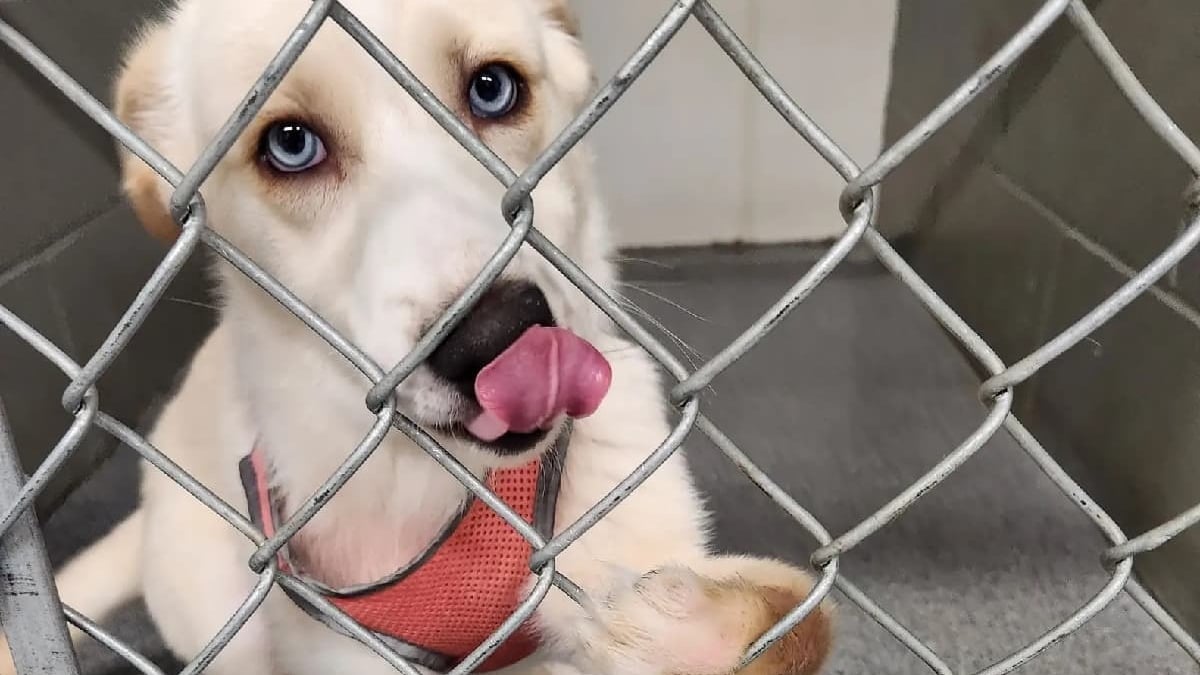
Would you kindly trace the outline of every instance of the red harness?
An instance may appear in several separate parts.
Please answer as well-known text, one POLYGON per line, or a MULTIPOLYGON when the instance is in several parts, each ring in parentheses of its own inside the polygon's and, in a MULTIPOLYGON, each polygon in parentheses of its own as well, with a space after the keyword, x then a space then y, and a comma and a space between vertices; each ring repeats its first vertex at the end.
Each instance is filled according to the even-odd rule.
MULTIPOLYGON (((279 571, 300 577, 324 595, 333 604, 406 657, 435 670, 448 670, 485 641, 522 602, 531 576, 529 561, 532 550, 530 544, 483 502, 470 498, 432 544, 421 555, 388 577, 359 587, 335 590, 306 577, 291 564, 285 547, 279 554, 279 571)), ((491 471, 484 483, 513 510, 547 537, 551 535, 561 459, 570 433, 564 431, 551 456, 517 468, 491 471)), ((274 533, 280 505, 270 492, 266 459, 257 447, 239 464, 252 519, 268 537, 274 533)), ((528 625, 517 631, 483 662, 476 672, 485 672, 508 666, 534 653, 539 643, 528 625)), ((314 618, 342 633, 342 629, 296 595, 288 595, 314 618)))

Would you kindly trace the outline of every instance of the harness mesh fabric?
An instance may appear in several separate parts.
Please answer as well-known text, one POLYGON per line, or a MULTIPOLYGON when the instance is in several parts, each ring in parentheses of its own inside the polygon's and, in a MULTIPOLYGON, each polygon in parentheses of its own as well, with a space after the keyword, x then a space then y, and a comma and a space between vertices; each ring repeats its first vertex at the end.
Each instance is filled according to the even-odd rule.
MULTIPOLYGON (((353 594, 328 594, 330 601, 371 631, 446 656, 455 661, 466 656, 493 633, 522 601, 531 576, 529 565, 531 545, 480 500, 473 500, 461 520, 426 560, 399 578, 353 594)), ((539 459, 518 468, 492 471, 485 482, 489 488, 526 521, 533 523, 538 501, 538 486, 543 462, 539 459)), ((275 519, 267 493, 265 463, 257 449, 249 458, 255 484, 246 486, 252 509, 268 537, 273 533, 275 519)), ((510 665, 532 654, 538 643, 528 627, 521 628, 488 658, 479 670, 492 670, 510 665)), ((287 569, 286 559, 280 558, 280 569, 287 569)))

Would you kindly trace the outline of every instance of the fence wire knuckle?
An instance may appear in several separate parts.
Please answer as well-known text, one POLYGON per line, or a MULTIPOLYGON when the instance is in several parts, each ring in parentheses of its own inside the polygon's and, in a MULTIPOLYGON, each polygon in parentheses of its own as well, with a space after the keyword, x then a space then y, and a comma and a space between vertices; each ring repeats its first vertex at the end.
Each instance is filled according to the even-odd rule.
POLYGON ((277 580, 278 573, 275 560, 259 575, 259 579, 250 593, 227 621, 193 659, 180 671, 180 675, 192 675, 202 672, 219 654, 224 649, 247 622, 264 601, 277 580))
POLYGON ((515 171, 417 77, 361 20, 337 0, 314 0, 191 167, 176 167, 14 28, 0 18, 0 42, 26 62, 126 150, 172 185, 169 205, 181 231, 101 345, 81 364, 11 311, 0 305, 0 324, 68 377, 61 401, 72 422, 28 478, 20 471, 0 407, 0 562, 31 570, 29 599, 21 604, 37 634, 0 614, 20 673, 51 664, 55 672, 76 673, 78 667, 66 643, 68 622, 146 675, 162 675, 149 659, 58 599, 32 511, 36 500, 94 428, 125 445, 245 537, 255 547, 246 564, 258 577, 244 600, 181 673, 202 673, 239 633, 275 587, 301 599, 339 631, 356 640, 404 675, 422 673, 411 657, 354 621, 302 578, 280 570, 277 554, 341 489, 394 430, 402 433, 530 544, 531 585, 527 596, 495 633, 450 671, 454 675, 470 673, 532 616, 553 587, 588 609, 591 598, 556 566, 558 556, 634 492, 698 429, 736 469, 814 539, 809 562, 816 574, 811 592, 747 649, 742 665, 750 663, 819 607, 834 592, 869 617, 935 674, 960 673, 841 572, 842 556, 870 538, 958 470, 1003 429, 1058 490, 1094 523, 1107 542, 1097 558, 1108 578, 1089 600, 1029 642, 973 675, 1000 675, 1014 671, 1082 627, 1124 592, 1189 655, 1200 664, 1200 644, 1131 576, 1137 556, 1156 550, 1200 522, 1200 503, 1132 538, 1077 484, 1012 412, 1014 390, 1144 294, 1200 243, 1200 179, 1183 196, 1184 228, 1153 260, 1061 333, 1009 365, 921 277, 874 228, 881 185, 889 175, 1014 66, 1055 24, 1069 24, 1153 133, 1200 176, 1200 148, 1178 127, 1142 84, 1082 0, 1047 0, 1006 42, 913 127, 862 168, 804 110, 707 0, 673 0, 627 59, 527 166, 515 171), (781 297, 711 359, 690 370, 611 294, 535 227, 535 189, 631 88, 691 18, 695 20, 802 141, 845 181, 837 202, 846 226, 830 247, 781 297), (201 187, 252 122, 327 21, 346 34, 504 188, 498 214, 510 230, 476 274, 398 363, 380 364, 254 260, 209 226, 201 187), (702 412, 701 393, 758 344, 837 269, 856 246, 866 248, 956 340, 986 374, 978 392, 987 409, 984 418, 936 464, 867 517, 836 537, 702 412), (554 535, 546 539, 424 429, 397 409, 397 388, 434 352, 526 245, 556 269, 675 380, 667 396, 678 417, 664 439, 616 486, 554 535), (376 418, 337 469, 268 538, 243 514, 169 458, 147 438, 103 410, 97 384, 161 300, 169 284, 202 246, 263 290, 367 378, 363 402, 376 418), (38 647, 57 647, 49 656, 39 656, 38 647))
POLYGON ((261 545, 252 556, 249 563, 252 570, 259 573, 275 555, 353 476, 382 442, 389 430, 396 414, 394 406, 385 406, 377 414, 377 419, 361 442, 331 476, 308 497, 299 506, 293 515, 280 525, 278 532, 261 545))
POLYGON ((63 407, 74 413, 80 406, 85 392, 94 385, 115 359, 128 345, 130 341, 197 246, 205 218, 203 209, 197 203, 189 214, 188 220, 195 223, 185 227, 182 234, 174 243, 113 330, 68 386, 63 394, 63 407))

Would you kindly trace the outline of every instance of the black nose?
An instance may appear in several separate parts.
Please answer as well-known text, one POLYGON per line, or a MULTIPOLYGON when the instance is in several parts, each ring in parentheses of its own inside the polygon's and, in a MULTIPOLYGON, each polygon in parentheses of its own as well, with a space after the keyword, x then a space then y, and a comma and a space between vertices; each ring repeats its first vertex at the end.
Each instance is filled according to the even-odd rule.
POLYGON ((430 356, 426 363, 436 375, 455 386, 464 395, 474 398, 474 380, 481 369, 496 358, 529 328, 536 325, 554 326, 554 318, 544 295, 536 285, 528 282, 502 281, 495 284, 483 294, 473 308, 430 356))

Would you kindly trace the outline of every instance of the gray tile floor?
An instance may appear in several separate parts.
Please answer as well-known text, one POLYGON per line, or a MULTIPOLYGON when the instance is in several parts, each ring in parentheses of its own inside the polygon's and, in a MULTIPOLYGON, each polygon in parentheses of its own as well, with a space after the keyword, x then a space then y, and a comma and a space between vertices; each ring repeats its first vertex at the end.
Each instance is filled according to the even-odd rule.
MULTIPOLYGON (((707 401, 708 416, 836 534, 850 527, 916 478, 974 428, 985 413, 974 394, 977 381, 965 362, 907 291, 872 263, 847 263, 766 340, 715 382, 707 401)), ((992 440, 971 462, 894 523, 844 557, 843 571, 961 672, 973 672, 1025 644, 1086 601, 1106 580, 1097 562, 1104 543, 1090 524, 1006 437, 992 440)), ((692 251, 630 254, 625 296, 659 319, 704 359, 716 353, 812 263, 816 253, 799 247, 751 251, 692 251)), ((1047 675, 1185 674, 1199 670, 1132 602, 1122 597, 1090 624, 1019 672, 1047 675)), ((697 434, 689 443, 693 466, 718 515, 718 538, 721 548, 804 560, 815 546, 810 537, 780 512, 697 434)), ((49 524, 52 555, 58 561, 96 534, 132 503, 133 487, 129 454, 124 451, 68 502, 49 524)), ((848 603, 842 602, 839 646, 827 672, 849 675, 927 673, 925 666, 848 603)), ((120 635, 164 658, 140 608, 134 605, 113 622, 120 635)), ((96 648, 84 653, 88 673, 118 673, 120 667, 96 648)))

